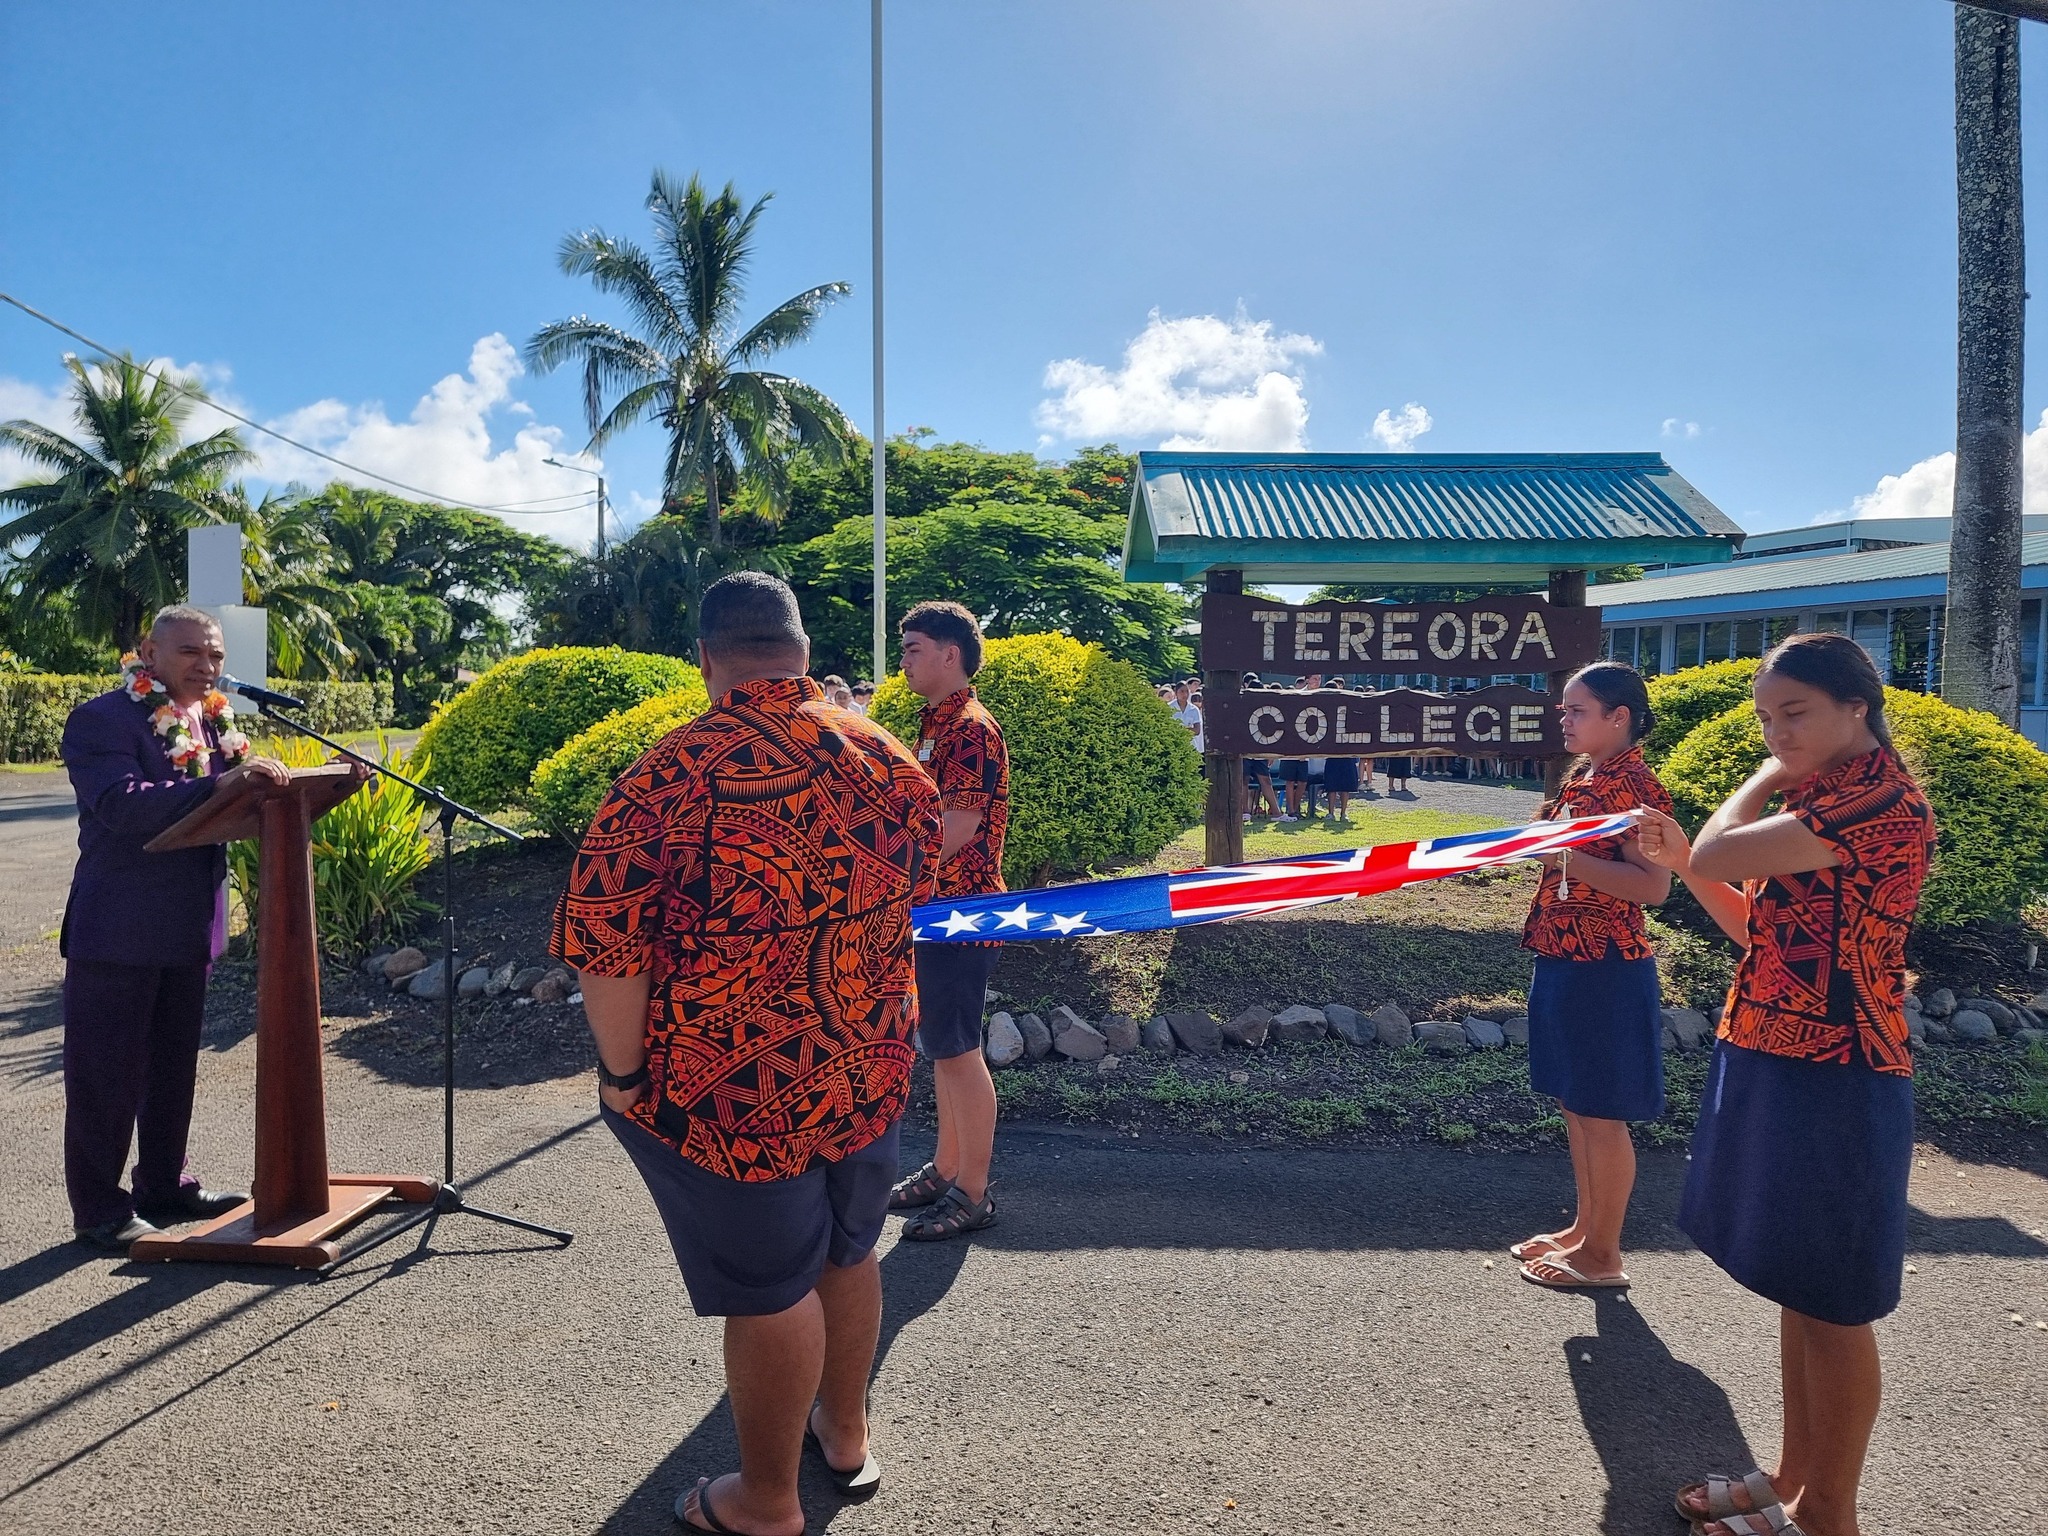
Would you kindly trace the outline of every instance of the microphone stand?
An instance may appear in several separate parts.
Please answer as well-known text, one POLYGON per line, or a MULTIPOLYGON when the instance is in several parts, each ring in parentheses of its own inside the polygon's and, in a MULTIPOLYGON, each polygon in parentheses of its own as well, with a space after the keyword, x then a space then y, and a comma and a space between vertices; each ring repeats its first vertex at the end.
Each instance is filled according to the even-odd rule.
POLYGON ((373 762, 282 709, 277 695, 260 696, 253 692, 243 694, 257 703, 259 714, 299 735, 317 741, 345 759, 399 782, 435 808, 441 836, 443 973, 442 1020, 443 1112, 443 1174, 432 1201, 345 1251, 335 1263, 314 1272, 315 1279, 324 1279, 337 1267, 415 1227, 438 1220, 442 1215, 465 1214, 551 1238, 566 1248, 575 1234, 468 1203, 455 1177, 455 1010, 456 988, 454 899, 452 840, 456 821, 466 820, 516 845, 524 841, 521 835, 446 795, 382 764, 373 762))

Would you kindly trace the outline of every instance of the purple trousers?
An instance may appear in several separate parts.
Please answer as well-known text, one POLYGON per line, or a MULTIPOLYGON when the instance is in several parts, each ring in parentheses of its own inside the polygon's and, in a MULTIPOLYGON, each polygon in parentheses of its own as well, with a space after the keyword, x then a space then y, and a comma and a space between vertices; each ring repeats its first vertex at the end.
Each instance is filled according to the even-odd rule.
POLYGON ((180 1186, 198 1183, 184 1169, 210 965, 136 966, 71 958, 64 983, 65 1175, 75 1226, 82 1228, 125 1219, 139 1202, 168 1199, 180 1186), (138 1147, 131 1194, 121 1188, 121 1174, 132 1139, 138 1147))

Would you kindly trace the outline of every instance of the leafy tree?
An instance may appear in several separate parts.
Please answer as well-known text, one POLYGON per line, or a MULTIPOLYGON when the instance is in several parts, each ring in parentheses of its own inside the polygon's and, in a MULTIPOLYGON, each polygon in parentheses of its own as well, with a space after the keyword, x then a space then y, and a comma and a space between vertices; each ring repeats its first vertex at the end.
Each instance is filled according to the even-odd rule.
MULTIPOLYGON (((890 517, 888 535, 890 629, 914 603, 931 599, 959 600, 976 613, 990 637, 1057 632, 1096 643, 1157 679, 1188 668, 1193 657, 1179 633, 1188 616, 1185 600, 1161 587, 1125 584, 1111 560, 1121 551, 1124 521, 1032 498, 968 500, 972 491, 919 517, 890 517)), ((871 519, 857 516, 792 551, 789 560, 814 646, 814 667, 854 673, 867 653, 872 592, 871 519)))
POLYGON ((757 365, 809 335, 826 306, 851 290, 843 281, 823 284, 791 297, 748 328, 739 327, 744 272, 751 258, 754 232, 769 195, 746 208, 730 182, 714 198, 694 174, 682 184, 656 169, 646 205, 653 216, 655 253, 596 229, 569 235, 560 247, 559 266, 570 276, 589 276, 599 291, 622 298, 637 330, 579 316, 547 325, 527 343, 527 360, 540 373, 570 362, 581 363, 592 449, 643 419, 658 419, 670 439, 664 467, 664 508, 677 509, 693 495, 704 497, 707 546, 719 549, 728 505, 774 520, 788 504, 791 459, 803 452, 837 458, 856 432, 842 410, 820 390, 757 365))
POLYGON ((19 564, 0 564, 0 673, 23 671, 81 675, 114 673, 119 654, 109 641, 85 634, 69 593, 37 591, 25 585, 19 564))
POLYGON ((342 622, 353 613, 357 600, 347 584, 337 578, 338 561, 317 510, 295 495, 267 495, 252 507, 237 486, 238 507, 230 516, 244 531, 244 602, 266 609, 271 671, 286 678, 347 678, 356 658, 344 635, 342 622))
POLYGON ((0 492, 0 505, 16 508, 16 515, 0 525, 0 546, 29 546, 18 562, 19 580, 26 591, 66 595, 84 632, 126 650, 137 644, 154 609, 183 599, 186 588, 186 531, 193 526, 226 521, 236 506, 225 479, 254 458, 232 429, 187 444, 182 435, 199 395, 147 373, 127 356, 89 365, 67 356, 73 406, 84 427, 82 443, 27 419, 0 424, 0 442, 53 475, 0 492))
POLYGON ((570 552, 552 541, 513 530, 496 517, 334 484, 297 502, 327 541, 335 561, 328 579, 347 595, 336 625, 361 674, 391 679, 400 719, 419 719, 462 666, 481 670, 511 651, 533 594, 550 590, 572 560, 570 552))
MULTIPOLYGON (((554 646, 620 645, 628 649, 692 657, 697 633, 696 619, 704 589, 727 573, 744 568, 784 571, 781 554, 752 537, 713 549, 698 536, 694 521, 683 517, 659 516, 646 523, 629 538, 611 546, 603 558, 574 557, 549 590, 533 601, 538 642, 554 646)), ((742 538, 751 531, 742 523, 742 538)))

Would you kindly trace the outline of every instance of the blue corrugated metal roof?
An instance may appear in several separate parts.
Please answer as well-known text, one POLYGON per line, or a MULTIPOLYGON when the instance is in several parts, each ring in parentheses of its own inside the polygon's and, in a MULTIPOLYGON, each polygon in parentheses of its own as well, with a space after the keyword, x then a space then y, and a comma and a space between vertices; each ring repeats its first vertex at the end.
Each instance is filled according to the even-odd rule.
POLYGON ((1540 579, 1545 571, 1653 560, 1689 563, 1727 560, 1742 532, 1656 454, 1281 454, 1141 452, 1125 552, 1129 580, 1181 580, 1221 566, 1243 569, 1248 580, 1452 581, 1540 579))
MULTIPOLYGON (((1616 611, 1610 622, 1674 617, 1683 613, 1744 612, 1810 605, 1793 595, 1804 594, 1817 604, 1876 600, 1885 594, 1905 598, 1944 593, 1951 547, 1942 543, 1824 555, 1810 558, 1739 561, 1710 570, 1661 574, 1634 581, 1589 587, 1587 603, 1616 611)), ((2048 534, 2033 534, 2022 537, 2023 586, 2048 585, 2048 534)))

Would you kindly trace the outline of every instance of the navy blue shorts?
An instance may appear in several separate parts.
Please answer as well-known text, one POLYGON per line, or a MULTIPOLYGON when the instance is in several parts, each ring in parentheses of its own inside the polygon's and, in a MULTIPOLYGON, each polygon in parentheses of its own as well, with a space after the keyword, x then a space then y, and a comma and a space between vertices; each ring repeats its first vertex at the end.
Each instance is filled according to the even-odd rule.
POLYGON ((1533 1093, 1558 1099, 1568 1111, 1587 1118, 1645 1122, 1662 1116, 1665 1106, 1659 983, 1654 959, 1628 960, 1611 955, 1595 962, 1537 955, 1529 1002, 1530 1081, 1533 1093))
POLYGON ((1002 952, 1001 946, 960 943, 923 943, 914 947, 919 1023, 917 1033, 918 1046, 929 1060, 945 1060, 980 1049, 988 983, 1002 952))
POLYGON ((1880 1073, 1860 1064, 1806 1062, 1720 1042, 1709 1068, 1677 1223, 1721 1269, 1752 1292, 1795 1312, 1843 1327, 1872 1322, 1896 1309, 1901 1296, 1913 1137, 1912 1078, 1880 1073))
POLYGON ((841 1268, 857 1265, 872 1251, 882 1232, 890 1189, 898 1174, 898 1128, 895 1123, 876 1141, 837 1162, 817 1163, 794 1179, 747 1183, 714 1175, 626 1116, 604 1106, 600 1111, 646 1184, 671 1241, 694 1312, 709 1317, 773 1315, 799 1303, 815 1286, 826 1263, 841 1268))

